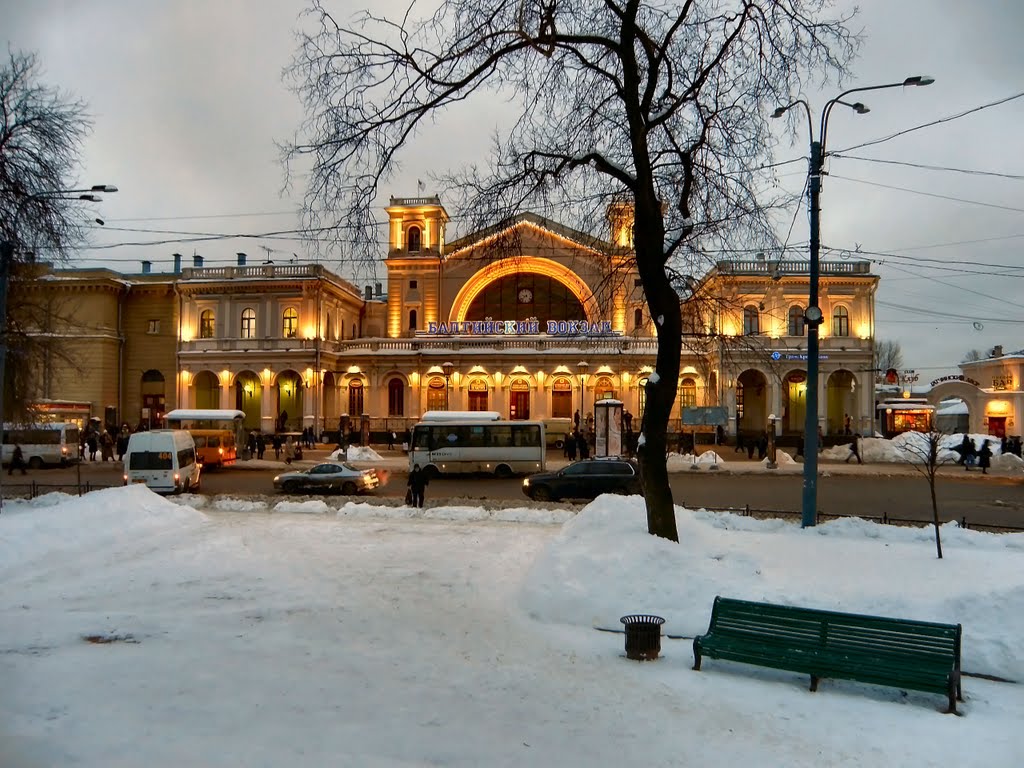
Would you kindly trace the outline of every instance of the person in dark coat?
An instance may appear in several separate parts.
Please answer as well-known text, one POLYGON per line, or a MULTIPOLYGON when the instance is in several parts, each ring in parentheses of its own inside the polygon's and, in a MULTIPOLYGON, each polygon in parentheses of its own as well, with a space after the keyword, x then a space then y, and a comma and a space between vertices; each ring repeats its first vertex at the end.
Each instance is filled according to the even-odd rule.
POLYGON ((265 452, 266 446, 266 442, 265 438, 262 433, 261 433, 256 436, 256 455, 258 459, 262 460, 265 452))
POLYGON ((589 458, 589 445, 585 435, 581 431, 577 436, 577 446, 579 453, 580 460, 585 460, 589 458))
POLYGON ((275 433, 272 437, 272 445, 275 455, 275 460, 280 460, 280 458, 282 447, 282 441, 280 436, 275 433))
POLYGON ((758 459, 762 460, 767 456, 768 440, 767 433, 764 431, 758 441, 758 459))
POLYGON ((90 461, 96 461, 96 455, 98 448, 98 439, 95 431, 90 433, 86 441, 89 453, 89 457, 90 461))
POLYGON ((407 483, 411 495, 410 502, 411 506, 422 508, 424 504, 425 489, 429 482, 427 475, 417 463, 410 474, 407 483))
POLYGON ((965 470, 969 472, 971 467, 975 464, 978 456, 978 452, 973 439, 966 435, 965 436, 963 445, 962 443, 965 470))
POLYGON ((966 465, 968 456, 971 451, 971 441, 968 435, 965 434, 960 444, 956 450, 960 454, 960 458, 958 459, 957 464, 966 465))
POLYGON ((987 470, 991 465, 992 450, 991 450, 989 441, 985 440, 981 448, 978 453, 978 461, 979 465, 982 469, 983 474, 987 474, 987 470))
POLYGON ((123 461, 123 456, 127 451, 130 435, 127 425, 123 425, 121 430, 117 438, 116 447, 118 461, 123 461))
POLYGON ((851 458, 856 458, 858 463, 859 464, 863 464, 858 445, 860 437, 859 433, 853 435, 854 439, 850 446, 850 453, 847 457, 844 463, 848 463, 851 458))
POLYGON ((575 461, 577 455, 578 435, 575 430, 566 437, 564 446, 566 458, 570 461, 575 461))
POLYGON ((9 467, 8 475, 12 475, 15 469, 20 469, 22 475, 27 474, 23 451, 20 445, 16 444, 15 445, 9 467))

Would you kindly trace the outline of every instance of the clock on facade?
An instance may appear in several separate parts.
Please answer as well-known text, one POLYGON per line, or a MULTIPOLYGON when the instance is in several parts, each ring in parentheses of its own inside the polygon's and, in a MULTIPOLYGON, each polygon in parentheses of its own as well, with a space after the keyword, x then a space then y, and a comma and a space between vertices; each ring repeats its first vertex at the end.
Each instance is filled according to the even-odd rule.
POLYGON ((518 291, 518 297, 519 303, 526 304, 532 303, 533 299, 533 293, 531 289, 525 288, 518 291))

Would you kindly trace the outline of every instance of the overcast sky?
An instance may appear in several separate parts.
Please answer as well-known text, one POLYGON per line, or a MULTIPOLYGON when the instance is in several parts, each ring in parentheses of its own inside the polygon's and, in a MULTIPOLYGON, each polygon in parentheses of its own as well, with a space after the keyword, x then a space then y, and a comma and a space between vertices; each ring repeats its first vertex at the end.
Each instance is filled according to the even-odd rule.
MULTIPOLYGON (((259 233, 295 229, 301 188, 282 193, 283 173, 275 141, 288 141, 302 117, 298 101, 283 84, 281 74, 295 50, 294 30, 305 4, 299 0, 248 2, 241 0, 32 0, 0 0, 3 33, 10 48, 38 52, 48 82, 86 101, 96 125, 85 147, 81 183, 113 183, 120 188, 97 209, 108 226, 94 237, 95 245, 161 240, 162 235, 116 228, 213 233, 259 233)), ((955 371, 966 350, 1002 344, 1007 351, 1023 348, 1021 292, 1024 234, 1024 154, 1021 149, 1024 97, 850 153, 869 158, 1005 174, 1016 178, 938 171, 852 159, 832 159, 822 193, 822 238, 826 260, 858 247, 870 256, 882 281, 877 298, 877 337, 901 343, 906 367, 919 370, 922 382, 955 371)), ((915 73, 935 76, 935 85, 863 95, 872 112, 834 111, 829 127, 828 150, 834 151, 1024 93, 1024 4, 1018 0, 864 0, 858 22, 867 36, 847 87, 895 82, 915 73)), ((420 136, 387 194, 417 195, 417 180, 446 167, 484 160, 495 118, 486 112, 473 121, 453 116, 420 136)), ((84 250, 82 260, 136 273, 143 258, 154 262, 154 270, 169 270, 172 252, 200 253, 209 265, 234 263, 236 251, 246 251, 251 261, 284 260, 309 252, 299 240, 268 237, 84 250)), ((801 186, 806 168, 797 163, 780 169, 781 183, 801 186)), ((796 220, 791 241, 807 243, 807 218, 803 209, 796 220)), ((366 0, 336 0, 337 18, 366 6, 366 0)), ((778 160, 807 154, 804 136, 797 146, 779 148, 778 160)), ((836 87, 806 95, 817 113, 836 87)))

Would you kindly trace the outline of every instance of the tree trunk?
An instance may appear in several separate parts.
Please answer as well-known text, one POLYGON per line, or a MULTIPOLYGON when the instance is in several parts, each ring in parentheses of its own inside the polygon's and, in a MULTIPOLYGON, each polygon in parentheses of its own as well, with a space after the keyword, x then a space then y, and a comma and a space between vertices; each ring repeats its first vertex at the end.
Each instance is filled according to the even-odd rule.
POLYGON ((638 200, 636 215, 636 233, 637 265, 658 338, 658 348, 655 371, 646 384, 646 402, 642 426, 643 446, 637 451, 647 510, 649 534, 678 542, 674 503, 667 473, 667 426, 675 399, 681 359, 682 321, 679 296, 672 287, 663 268, 663 226, 657 200, 652 197, 645 205, 638 200))
POLYGON ((935 534, 935 539, 937 550, 937 556, 939 560, 943 558, 942 552, 940 530, 940 524, 938 508, 935 487, 936 478, 934 473, 929 477, 929 481, 933 514, 933 523, 935 534))

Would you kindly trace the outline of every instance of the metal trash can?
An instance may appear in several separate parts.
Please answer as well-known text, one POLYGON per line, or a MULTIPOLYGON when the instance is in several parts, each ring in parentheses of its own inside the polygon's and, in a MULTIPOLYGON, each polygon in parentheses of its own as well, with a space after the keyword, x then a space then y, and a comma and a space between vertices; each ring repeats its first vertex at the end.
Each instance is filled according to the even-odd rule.
POLYGON ((628 615, 620 618, 620 622, 625 626, 625 649, 627 658, 633 660, 656 660, 660 653, 661 625, 665 623, 665 619, 661 617, 652 615, 628 615))

